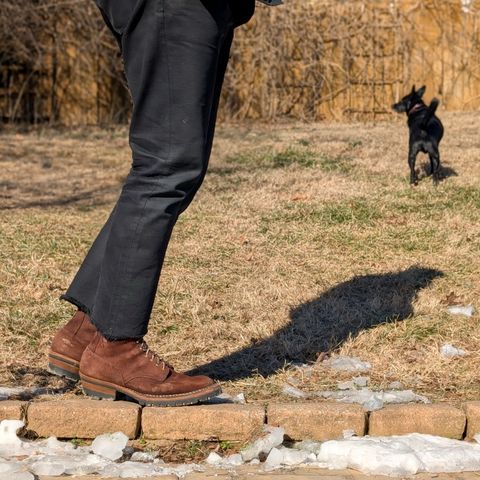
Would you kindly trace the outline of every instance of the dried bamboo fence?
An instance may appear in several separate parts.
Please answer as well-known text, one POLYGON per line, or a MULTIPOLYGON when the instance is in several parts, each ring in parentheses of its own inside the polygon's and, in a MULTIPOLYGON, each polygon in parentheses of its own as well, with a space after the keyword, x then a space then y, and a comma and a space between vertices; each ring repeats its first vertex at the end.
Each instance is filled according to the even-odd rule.
MULTIPOLYGON (((390 115, 390 105, 415 83, 428 85, 427 96, 440 96, 443 108, 454 110, 471 110, 480 107, 480 12, 475 0, 286 0, 286 6, 276 8, 258 7, 254 21, 238 30, 223 97, 221 116, 226 119, 253 119, 270 120, 286 117, 308 120, 362 118, 370 120, 390 115)), ((104 123, 127 121, 130 101, 123 82, 121 63, 114 44, 91 0, 3 0, 5 7, 0 12, 0 119, 4 122, 104 123)))

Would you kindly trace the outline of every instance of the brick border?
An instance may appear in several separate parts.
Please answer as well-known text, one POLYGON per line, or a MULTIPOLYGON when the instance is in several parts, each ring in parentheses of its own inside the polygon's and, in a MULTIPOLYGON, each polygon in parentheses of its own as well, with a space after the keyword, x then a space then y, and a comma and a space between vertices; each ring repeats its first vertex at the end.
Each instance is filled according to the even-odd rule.
POLYGON ((410 433, 426 433, 450 438, 471 440, 480 430, 480 401, 466 402, 459 408, 444 404, 407 404, 387 406, 383 409, 369 413, 358 405, 323 402, 252 404, 220 404, 170 408, 142 407, 134 403, 105 401, 86 399, 58 399, 34 402, 0 400, 0 419, 22 419, 26 424, 26 429, 40 437, 54 436, 67 439, 74 438, 92 439, 103 433, 122 431, 132 439, 142 437, 152 440, 221 440, 245 443, 258 436, 265 424, 284 427, 289 438, 293 440, 308 439, 322 441, 341 438, 345 430, 352 430, 358 435, 400 435, 410 433))

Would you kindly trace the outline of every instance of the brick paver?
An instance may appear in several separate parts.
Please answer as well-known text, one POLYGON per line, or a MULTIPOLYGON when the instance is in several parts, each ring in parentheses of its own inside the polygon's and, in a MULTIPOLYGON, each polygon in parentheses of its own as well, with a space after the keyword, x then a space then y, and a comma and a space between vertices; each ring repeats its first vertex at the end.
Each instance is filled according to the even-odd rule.
POLYGON ((360 405, 347 405, 343 404, 322 402, 318 403, 274 404, 269 405, 267 411, 267 421, 269 425, 283 427, 286 431, 286 435, 295 440, 309 439, 314 440, 328 440, 342 438, 344 430, 352 430, 359 436, 364 436, 366 429, 366 412, 360 405))
POLYGON ((0 402, 0 421, 5 419, 12 420, 23 420, 25 416, 26 409, 29 402, 16 401, 12 400, 5 400, 0 402))
POLYGON ((29 406, 27 416, 27 428, 42 437, 55 436, 59 438, 79 438, 92 439, 101 434, 120 431, 132 439, 136 437, 140 427, 140 416, 141 410, 140 406, 130 402, 119 401, 115 402, 84 399, 64 400, 40 402, 33 403, 29 406))
POLYGON ((462 439, 465 430, 466 420, 466 414, 461 410, 449 405, 443 404, 422 405, 418 404, 406 404, 389 406, 377 411, 371 412, 369 420, 369 435, 382 436, 399 435, 413 433, 431 434, 454 439, 462 439))
POLYGON ((153 439, 184 440, 182 439, 199 440, 218 439, 222 440, 243 441, 249 440, 261 432, 264 424, 265 411, 263 405, 218 404, 220 405, 206 405, 191 407, 175 407, 169 408, 149 407, 143 408, 142 421, 142 428, 145 438, 153 439))
POLYGON ((470 402, 466 402, 463 406, 465 412, 467 417, 467 426, 466 437, 471 440, 475 435, 480 433, 480 401, 474 401, 470 402))

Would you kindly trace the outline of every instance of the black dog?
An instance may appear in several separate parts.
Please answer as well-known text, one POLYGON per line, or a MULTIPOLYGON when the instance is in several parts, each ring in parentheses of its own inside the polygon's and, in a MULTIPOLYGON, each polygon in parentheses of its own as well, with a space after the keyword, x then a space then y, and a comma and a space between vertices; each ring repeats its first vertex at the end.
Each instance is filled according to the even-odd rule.
POLYGON ((423 101, 422 98, 427 87, 423 86, 418 90, 416 90, 414 85, 411 92, 399 102, 391 106, 396 112, 401 113, 406 112, 408 118, 409 136, 409 152, 408 161, 411 173, 410 180, 410 184, 418 185, 418 179, 415 170, 415 166, 416 158, 419 152, 427 153, 430 159, 431 171, 433 178, 434 184, 438 183, 440 175, 440 165, 439 144, 443 136, 444 131, 442 123, 435 115, 436 110, 439 104, 438 99, 434 98, 428 107, 423 101))

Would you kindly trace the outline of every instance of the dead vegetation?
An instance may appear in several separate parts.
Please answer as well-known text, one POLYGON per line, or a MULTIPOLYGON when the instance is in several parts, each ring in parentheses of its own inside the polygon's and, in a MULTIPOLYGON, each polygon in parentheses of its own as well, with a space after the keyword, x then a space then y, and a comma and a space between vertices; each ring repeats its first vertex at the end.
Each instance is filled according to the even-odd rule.
MULTIPOLYGON (((372 364, 372 386, 383 387, 395 379, 433 399, 455 401, 478 398, 480 322, 478 314, 471 318, 449 315, 446 305, 478 303, 480 284, 478 279, 480 212, 478 119, 475 114, 442 114, 447 133, 442 150, 445 179, 437 189, 427 177, 415 189, 408 186, 407 130, 400 116, 392 123, 362 124, 281 124, 274 128, 255 124, 221 125, 208 177, 196 201, 180 219, 169 250, 147 341, 181 370, 196 368, 222 379, 227 390, 244 391, 249 399, 277 398, 286 379, 309 391, 330 387, 346 377, 318 366, 309 378, 287 367, 293 361, 313 361, 333 352, 358 356, 372 364), (444 341, 469 351, 468 357, 446 360, 437 352, 444 341)), ((44 366, 50 338, 74 310, 59 299, 115 201, 130 162, 125 128, 63 130, 52 129, 3 133, 0 138, 0 331, 0 377, 3 384, 48 384, 48 376, 37 374, 44 366)))
MULTIPOLYGON (((472 110, 480 106, 480 75, 479 29, 480 13, 473 2, 454 0, 355 0, 344 2, 333 0, 312 0, 301 2, 287 2, 280 8, 258 7, 254 20, 237 31, 224 93, 221 117, 227 120, 292 118, 313 121, 328 119, 378 119, 391 115, 388 106, 410 89, 412 83, 427 83, 429 94, 439 96, 444 108, 451 110, 472 110)), ((127 121, 130 108, 130 98, 123 85, 122 66, 115 41, 103 22, 92 0, 51 0, 40 2, 36 0, 3 0, 0 16, 0 123, 102 124, 127 121)))

